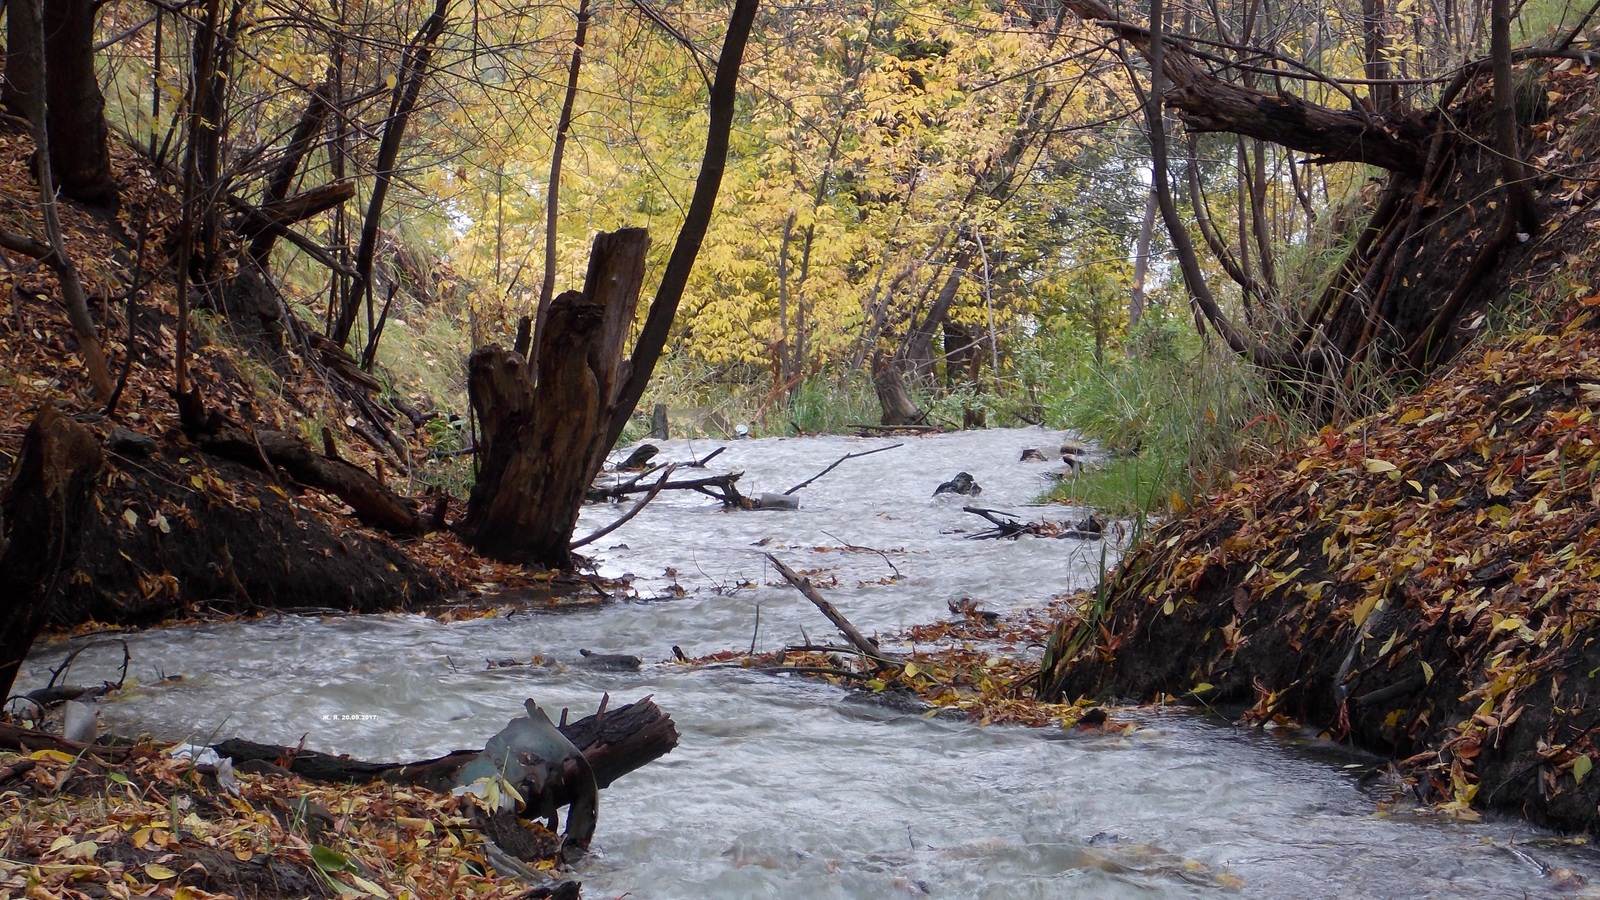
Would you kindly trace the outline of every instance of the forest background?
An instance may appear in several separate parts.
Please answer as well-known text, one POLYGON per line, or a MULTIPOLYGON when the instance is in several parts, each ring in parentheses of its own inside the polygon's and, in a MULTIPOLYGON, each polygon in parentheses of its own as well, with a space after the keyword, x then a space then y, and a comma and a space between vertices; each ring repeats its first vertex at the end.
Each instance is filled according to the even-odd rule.
MULTIPOLYGON (((882 2, 772 6, 760 10, 747 51, 720 200, 672 330, 670 349, 641 407, 660 401, 714 423, 747 422, 763 433, 826 430, 877 418, 885 380, 903 381, 910 396, 884 420, 949 425, 1026 422, 1079 426, 1116 448, 1144 451, 1075 489, 1088 502, 1158 505, 1251 446, 1286 444, 1303 407, 1263 388, 1259 375, 1201 337, 1152 190, 1146 59, 1106 27, 1050 4, 882 2)), ((634 225, 671 235, 692 194, 707 92, 727 12, 715 4, 453 5, 448 4, 219 4, 233 52, 232 76, 222 80, 211 198, 234 211, 349 184, 349 201, 304 218, 260 256, 291 310, 332 334, 397 394, 422 408, 466 415, 464 357, 477 346, 512 343, 518 320, 562 288, 580 285, 593 234, 634 225), (385 160, 399 103, 414 82, 413 106, 385 160), (419 78, 413 54, 437 20, 419 78)), ((1370 168, 1247 137, 1183 129, 1167 114, 1174 198, 1222 310, 1261 339, 1308 320, 1380 193, 1370 168)), ((1247 2, 1170 9, 1162 18, 1203 56, 1211 46, 1224 79, 1351 110, 1423 107, 1488 46, 1488 10, 1422 3, 1279 4, 1247 2)), ((184 143, 199 6, 107 5, 101 22, 98 60, 111 127, 173 169, 184 143)), ((1553 43, 1585 20, 1585 9, 1548 2, 1519 10, 1516 43, 1553 43)), ((1392 367, 1372 366, 1342 379, 1332 419, 1381 402, 1392 367)), ((471 470, 464 458, 442 456, 420 477, 463 494, 471 470)), ((428 426, 443 453, 469 442, 444 416, 428 426)), ((645 272, 650 294, 672 243, 657 239, 645 272)), ((259 391, 280 391, 272 365, 246 366, 259 391)), ((240 329, 238 315, 201 311, 202 327, 240 329)), ((297 426, 313 442, 325 423, 313 409, 297 426)), ((1148 22, 1147 8, 1109 12, 1148 22)))

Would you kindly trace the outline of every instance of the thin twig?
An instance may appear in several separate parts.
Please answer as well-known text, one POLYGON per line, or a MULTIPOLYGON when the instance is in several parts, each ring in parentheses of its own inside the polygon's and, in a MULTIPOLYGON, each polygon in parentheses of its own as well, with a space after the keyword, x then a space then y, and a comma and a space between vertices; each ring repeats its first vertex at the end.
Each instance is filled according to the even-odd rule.
POLYGON ((822 477, 842 463, 848 460, 902 447, 902 442, 888 446, 877 448, 871 450, 849 453, 834 462, 817 474, 785 491, 784 495, 791 495, 822 477))
POLYGON ((677 464, 668 464, 660 478, 638 502, 626 513, 610 524, 597 530, 586 537, 569 544, 569 550, 575 550, 591 543, 609 534, 633 518, 660 493, 677 464))
POLYGON ((885 552, 874 548, 851 544, 824 530, 823 534, 840 542, 843 549, 855 551, 862 551, 875 553, 879 555, 892 570, 896 578, 900 578, 901 574, 897 567, 894 565, 885 552))

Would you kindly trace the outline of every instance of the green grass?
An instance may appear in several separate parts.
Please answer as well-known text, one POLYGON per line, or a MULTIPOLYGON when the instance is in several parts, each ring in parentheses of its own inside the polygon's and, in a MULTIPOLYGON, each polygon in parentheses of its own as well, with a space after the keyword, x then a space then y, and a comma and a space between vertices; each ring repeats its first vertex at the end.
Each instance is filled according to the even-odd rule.
POLYGON ((795 429, 805 433, 839 433, 859 424, 879 422, 881 415, 881 408, 872 386, 866 377, 857 373, 840 380, 819 375, 806 380, 782 409, 783 423, 792 434, 795 429))
POLYGON ((1096 364, 1091 353, 1076 353, 1054 377, 1046 402, 1055 422, 1099 444, 1112 457, 1060 482, 1049 496, 1058 501, 1087 505, 1116 516, 1161 512, 1177 500, 1187 502, 1249 457, 1283 447, 1298 439, 1305 429, 1270 398, 1259 373, 1227 352, 1202 348, 1198 339, 1172 325, 1156 325, 1159 333, 1136 336, 1135 351, 1096 364))

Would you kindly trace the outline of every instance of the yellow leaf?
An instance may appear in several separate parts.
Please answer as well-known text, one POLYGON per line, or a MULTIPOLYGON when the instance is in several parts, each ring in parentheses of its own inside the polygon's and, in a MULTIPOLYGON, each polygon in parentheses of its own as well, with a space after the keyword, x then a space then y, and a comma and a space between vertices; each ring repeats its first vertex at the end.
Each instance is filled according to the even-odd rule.
POLYGON ((390 894, 380 886, 353 873, 348 873, 351 879, 359 887, 367 892, 371 896, 382 898, 390 898, 390 894))
POLYGON ((1398 467, 1386 461, 1369 457, 1364 464, 1365 468, 1368 473, 1385 473, 1397 471, 1398 467))
POLYGON ((148 845, 151 835, 151 828, 147 826, 138 829, 131 838, 131 842, 135 849, 143 849, 148 845))
POLYGON ((194 487, 197 489, 204 490, 204 479, 199 475, 193 475, 190 480, 194 487))
POLYGON ((1575 759, 1572 767, 1572 771, 1575 781, 1581 784, 1592 769, 1593 764, 1591 759, 1587 754, 1583 754, 1575 759))
POLYGON ((1425 683, 1431 683, 1434 673, 1433 668, 1424 660, 1421 664, 1425 679, 1425 683))
POLYGON ((51 761, 69 764, 75 762, 75 757, 59 750, 47 749, 36 751, 31 754, 29 758, 37 761, 51 761))
POLYGON ((1357 604, 1352 612, 1351 619, 1352 623, 1358 627, 1362 626, 1365 622, 1380 600, 1377 596, 1370 596, 1357 604))
POLYGON ((149 877, 155 880, 164 880, 176 877, 177 873, 171 869, 156 863, 148 863, 143 866, 144 873, 149 877))
POLYGON ((1399 636, 1399 631, 1395 630, 1379 651, 1379 657, 1386 656, 1393 647, 1399 636))

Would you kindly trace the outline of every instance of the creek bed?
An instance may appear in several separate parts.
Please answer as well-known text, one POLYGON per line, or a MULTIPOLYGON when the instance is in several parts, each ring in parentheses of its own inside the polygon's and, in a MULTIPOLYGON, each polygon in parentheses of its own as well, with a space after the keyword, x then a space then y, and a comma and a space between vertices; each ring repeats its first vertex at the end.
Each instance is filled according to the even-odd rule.
MULTIPOLYGON (((594 851, 578 871, 589 898, 914 897, 1164 897, 1228 893, 1265 897, 1583 896, 1560 883, 1561 869, 1600 884, 1600 856, 1516 822, 1461 824, 1387 811, 1356 779, 1372 761, 1178 713, 1140 713, 1140 729, 1121 736, 981 726, 896 713, 826 685, 729 669, 693 671, 670 662, 674 644, 690 655, 833 638, 821 614, 771 570, 766 551, 808 574, 863 632, 884 634, 949 617, 948 604, 968 598, 1001 613, 1095 583, 1115 549, 1079 540, 971 541, 988 523, 960 509, 967 502, 1067 522, 1086 514, 1066 507, 1027 508, 1060 464, 1018 461, 1024 447, 1055 448, 1060 433, 1018 428, 922 437, 765 439, 730 442, 710 471, 742 471, 744 493, 783 492, 847 453, 904 444, 842 465, 800 492, 800 510, 728 513, 704 496, 671 491, 590 550, 606 575, 633 574, 636 599, 593 607, 445 623, 417 616, 291 617, 155 631, 128 636, 139 688, 102 709, 108 727, 204 741, 239 736, 374 759, 411 759, 481 745, 532 696, 542 705, 587 714, 606 690, 617 704, 649 695, 678 723, 680 747, 604 791, 594 851), (579 649, 640 656, 640 672, 603 672, 582 664, 579 649), (931 494, 957 471, 969 471, 985 489, 976 499, 931 494), (485 661, 534 657, 544 665, 492 670, 485 661)), ((42 685, 70 643, 38 646, 19 679, 19 691, 42 685)), ((75 683, 115 676, 121 648, 87 651, 73 669, 75 683)), ((704 457, 718 442, 662 442, 662 461, 704 457)), ((587 508, 579 534, 612 520, 625 506, 587 508)))

